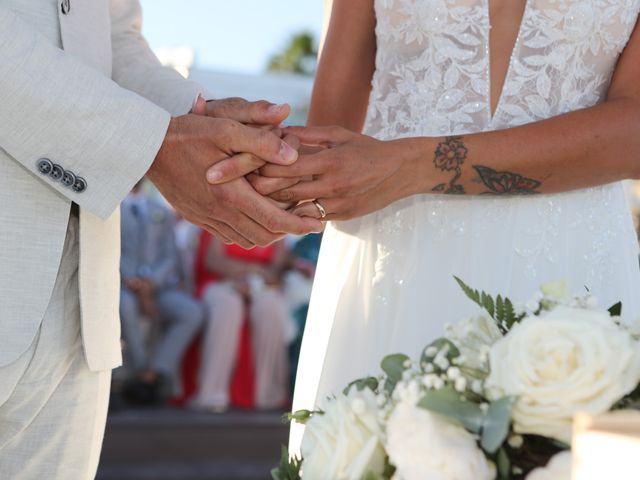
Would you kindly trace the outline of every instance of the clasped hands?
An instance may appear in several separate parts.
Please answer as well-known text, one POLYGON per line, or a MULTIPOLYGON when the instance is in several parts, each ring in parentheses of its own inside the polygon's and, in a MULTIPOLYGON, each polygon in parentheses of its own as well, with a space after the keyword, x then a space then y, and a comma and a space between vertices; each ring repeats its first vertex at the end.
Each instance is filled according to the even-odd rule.
POLYGON ((192 114, 172 119, 166 138, 147 176, 174 207, 188 220, 219 236, 225 242, 238 244, 246 248, 270 244, 288 233, 303 234, 322 231, 321 213, 314 200, 321 204, 326 213, 324 220, 345 220, 370 213, 416 191, 415 172, 410 169, 415 156, 410 145, 399 144, 403 140, 384 142, 337 127, 278 127, 289 115, 289 106, 233 99, 206 102, 200 96, 194 103, 192 114))

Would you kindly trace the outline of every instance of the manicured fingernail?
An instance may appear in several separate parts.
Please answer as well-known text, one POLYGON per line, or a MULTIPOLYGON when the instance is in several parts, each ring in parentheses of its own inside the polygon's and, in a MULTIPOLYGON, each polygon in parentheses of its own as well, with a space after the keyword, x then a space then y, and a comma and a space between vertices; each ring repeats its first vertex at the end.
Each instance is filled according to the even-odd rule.
POLYGON ((212 168, 213 169, 208 170, 206 176, 208 182, 212 184, 214 184, 221 180, 223 176, 221 172, 217 170, 212 168))
POLYGON ((298 152, 285 142, 281 142, 280 155, 285 162, 290 163, 295 162, 298 158, 298 152))

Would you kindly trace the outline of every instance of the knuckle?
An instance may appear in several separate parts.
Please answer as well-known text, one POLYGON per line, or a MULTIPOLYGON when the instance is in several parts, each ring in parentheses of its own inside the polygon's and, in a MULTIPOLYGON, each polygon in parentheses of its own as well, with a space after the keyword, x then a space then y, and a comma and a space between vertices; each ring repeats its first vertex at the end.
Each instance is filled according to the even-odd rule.
MULTIPOLYGON (((228 205, 233 204, 234 196, 230 190, 223 185, 218 185, 220 186, 212 187, 215 189, 217 200, 216 205, 228 205)), ((223 212, 218 212, 221 213, 223 212)))
POLYGON ((331 184, 330 190, 333 197, 334 196, 340 197, 348 193, 348 186, 346 181, 340 178, 336 178, 331 184))
POLYGON ((258 144, 260 152, 264 155, 274 155, 278 153, 280 149, 281 140, 271 132, 264 130, 260 130, 258 134, 258 144))

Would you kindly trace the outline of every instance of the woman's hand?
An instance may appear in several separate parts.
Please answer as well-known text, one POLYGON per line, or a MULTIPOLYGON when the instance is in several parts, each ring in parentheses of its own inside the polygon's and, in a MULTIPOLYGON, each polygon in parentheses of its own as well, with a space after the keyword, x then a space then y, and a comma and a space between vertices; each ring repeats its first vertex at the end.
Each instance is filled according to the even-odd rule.
POLYGON ((367 136, 351 132, 340 127, 285 128, 285 133, 299 138, 303 145, 322 147, 318 154, 301 155, 296 163, 286 167, 267 165, 260 170, 264 182, 280 183, 287 186, 273 193, 264 190, 260 193, 270 193, 270 197, 278 202, 295 203, 304 202, 291 210, 298 215, 321 218, 320 210, 312 201, 317 200, 327 212, 324 220, 346 220, 364 215, 384 207, 397 200, 420 192, 421 162, 417 142, 413 140, 380 141, 367 136), (293 183, 288 187, 287 182, 293 183))

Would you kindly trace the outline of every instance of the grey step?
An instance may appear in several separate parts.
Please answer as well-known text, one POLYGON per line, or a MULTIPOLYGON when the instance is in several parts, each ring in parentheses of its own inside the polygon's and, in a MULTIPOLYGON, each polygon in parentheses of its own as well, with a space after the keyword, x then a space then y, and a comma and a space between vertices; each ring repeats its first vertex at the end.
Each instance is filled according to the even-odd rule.
POLYGON ((241 480, 268 479, 270 469, 278 463, 281 446, 287 444, 288 426, 283 422, 281 413, 241 412, 235 411, 223 414, 213 414, 173 409, 116 412, 108 418, 98 480, 144 480, 148 479, 167 480, 203 480, 214 479, 241 480))
POLYGON ((96 480, 265 480, 271 478, 270 471, 274 465, 245 465, 225 466, 214 463, 208 464, 197 464, 191 465, 155 463, 157 464, 130 466, 101 466, 96 480))

